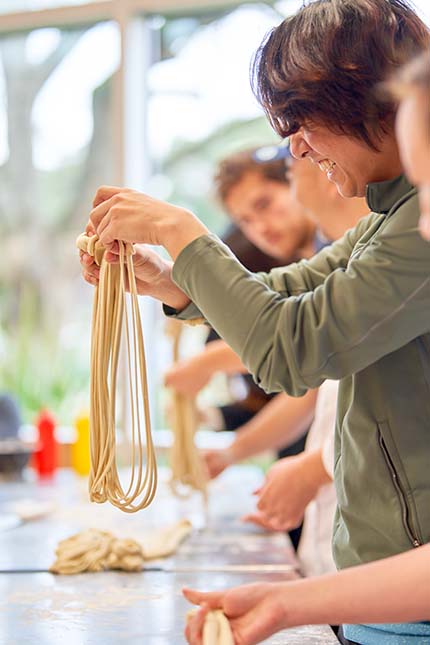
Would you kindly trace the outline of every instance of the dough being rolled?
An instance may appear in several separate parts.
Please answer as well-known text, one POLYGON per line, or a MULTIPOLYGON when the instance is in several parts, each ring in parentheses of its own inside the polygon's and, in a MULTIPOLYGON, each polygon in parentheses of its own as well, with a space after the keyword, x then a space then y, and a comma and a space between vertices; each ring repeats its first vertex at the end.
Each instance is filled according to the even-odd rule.
MULTIPOLYGON (((206 615, 202 633, 202 645, 235 645, 234 640, 229 621, 225 615, 221 610, 212 610, 206 615)), ((187 613, 187 619, 196 614, 198 610, 194 609, 187 613)))

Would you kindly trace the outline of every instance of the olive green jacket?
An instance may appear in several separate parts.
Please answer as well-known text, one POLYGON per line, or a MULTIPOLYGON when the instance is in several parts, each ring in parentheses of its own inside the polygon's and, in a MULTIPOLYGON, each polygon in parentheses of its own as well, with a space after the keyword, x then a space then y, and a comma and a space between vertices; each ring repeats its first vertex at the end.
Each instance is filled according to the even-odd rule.
POLYGON ((338 566, 342 568, 392 555, 430 540, 430 333, 430 246, 422 240, 417 229, 419 210, 416 191, 402 176, 392 180, 367 186, 367 201, 372 212, 341 239, 312 258, 265 274, 251 274, 239 264, 224 245, 213 235, 200 237, 183 249, 174 266, 173 279, 194 302, 177 316, 184 319, 203 315, 240 356, 258 384, 268 391, 285 391, 298 397, 328 379, 340 380, 335 445, 335 482, 338 499, 333 538, 334 554, 338 566))

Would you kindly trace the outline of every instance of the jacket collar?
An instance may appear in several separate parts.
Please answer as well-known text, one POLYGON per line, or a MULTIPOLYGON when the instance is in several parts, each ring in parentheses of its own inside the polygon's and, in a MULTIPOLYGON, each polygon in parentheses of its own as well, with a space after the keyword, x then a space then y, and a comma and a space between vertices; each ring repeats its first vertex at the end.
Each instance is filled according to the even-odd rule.
POLYGON ((366 190, 366 200, 369 207, 372 212, 383 214, 387 214, 397 202, 410 192, 415 190, 403 174, 393 179, 368 184, 366 190))

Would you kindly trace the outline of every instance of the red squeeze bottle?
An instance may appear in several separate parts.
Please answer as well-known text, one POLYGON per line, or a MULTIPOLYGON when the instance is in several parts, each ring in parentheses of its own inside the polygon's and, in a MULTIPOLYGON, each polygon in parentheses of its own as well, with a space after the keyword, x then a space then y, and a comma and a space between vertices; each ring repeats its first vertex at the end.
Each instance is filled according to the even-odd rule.
POLYGON ((40 478, 52 476, 57 466, 57 445, 55 437, 55 420, 52 414, 47 410, 41 410, 35 422, 39 434, 38 447, 34 454, 34 466, 40 478))

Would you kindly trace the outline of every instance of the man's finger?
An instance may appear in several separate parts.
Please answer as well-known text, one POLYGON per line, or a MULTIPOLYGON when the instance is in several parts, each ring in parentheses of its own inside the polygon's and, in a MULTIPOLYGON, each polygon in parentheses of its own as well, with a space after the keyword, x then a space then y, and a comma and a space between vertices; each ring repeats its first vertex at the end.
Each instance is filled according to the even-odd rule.
POLYGON ((117 195, 115 193, 111 198, 106 200, 102 202, 90 212, 90 222, 99 236, 100 238, 100 225, 103 219, 108 213, 112 206, 116 203, 117 199, 117 195))
POLYGON ((265 529, 270 529, 270 526, 269 526, 267 521, 257 514, 249 514, 241 517, 241 521, 244 523, 252 523, 261 527, 265 529))
POLYGON ((115 264, 119 263, 119 255, 110 251, 106 251, 104 256, 107 262, 112 263, 110 264, 115 264))
POLYGON ((116 240, 110 245, 109 250, 110 252, 115 254, 118 255, 120 254, 119 246, 119 242, 116 240))
POLYGON ((270 498, 268 501, 268 496, 266 491, 263 487, 260 492, 258 500, 256 505, 258 510, 265 512, 265 509, 271 507, 271 505, 270 498))
POLYGON ((97 286, 99 281, 98 278, 94 277, 93 275, 89 273, 84 271, 82 275, 85 280, 86 281, 90 284, 94 286, 97 286))
POLYGON ((94 262, 94 258, 87 253, 83 252, 81 252, 80 258, 81 264, 82 264, 87 267, 91 266, 94 262))
POLYGON ((88 237, 92 237, 96 232, 94 227, 90 220, 85 228, 85 232, 88 237))
POLYGON ((100 269, 91 256, 88 256, 88 258, 82 258, 80 262, 82 268, 84 272, 87 272, 98 277, 100 273, 100 269))
POLYGON ((187 639, 190 645, 201 645, 202 641, 202 634, 205 620, 209 609, 208 605, 204 605, 193 615, 189 616, 187 621, 186 634, 187 639))
POLYGON ((222 608, 222 600, 225 592, 201 592, 193 590, 187 588, 183 588, 182 592, 186 599, 193 604, 199 605, 203 603, 207 604, 211 609, 222 608))
POLYGON ((93 200, 93 208, 95 208, 105 201, 109 199, 116 194, 124 190, 123 188, 114 186, 109 186, 105 185, 98 188, 98 189, 93 200))
POLYGON ((267 505, 266 500, 264 497, 260 497, 258 498, 256 506, 257 508, 260 512, 264 512, 267 505))

